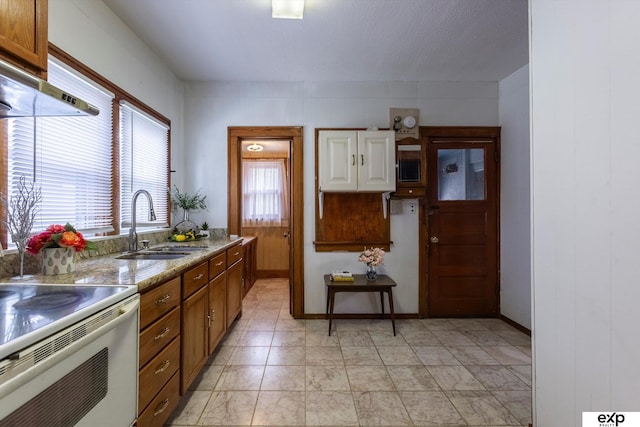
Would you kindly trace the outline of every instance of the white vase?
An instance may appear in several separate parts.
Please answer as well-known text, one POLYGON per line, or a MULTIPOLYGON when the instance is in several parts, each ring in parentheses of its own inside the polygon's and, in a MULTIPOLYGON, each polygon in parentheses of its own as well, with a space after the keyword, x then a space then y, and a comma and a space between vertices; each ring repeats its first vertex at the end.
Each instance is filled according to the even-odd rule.
POLYGON ((66 274, 75 272, 75 249, 71 248, 46 248, 42 250, 43 264, 43 275, 53 275, 66 274))

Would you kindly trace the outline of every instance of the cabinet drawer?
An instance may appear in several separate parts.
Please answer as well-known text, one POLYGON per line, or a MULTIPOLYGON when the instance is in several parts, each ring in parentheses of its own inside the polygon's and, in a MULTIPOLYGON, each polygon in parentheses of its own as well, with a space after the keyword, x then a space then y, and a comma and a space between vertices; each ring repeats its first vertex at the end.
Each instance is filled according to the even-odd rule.
POLYGON ((415 187, 402 187, 398 186, 396 191, 393 195, 397 197, 422 197, 426 195, 426 188, 417 186, 415 187))
POLYGON ((179 368, 180 362, 180 338, 177 337, 163 350, 146 365, 139 373, 139 397, 138 408, 141 410, 146 407, 153 398, 168 381, 179 368))
POLYGON ((213 257, 209 262, 209 280, 214 278, 221 273, 226 270, 226 251, 213 257))
POLYGON ((180 308, 178 307, 144 330, 140 335, 140 344, 139 366, 142 367, 164 347, 176 337, 180 331, 180 308))
POLYGON ((140 330, 142 330, 154 321, 180 304, 180 278, 176 278, 156 288, 141 294, 140 303, 140 330))
POLYGON ((140 415, 137 421, 137 427, 148 427, 150 426, 159 427, 163 426, 165 422, 177 406, 179 401, 179 374, 175 373, 171 379, 162 389, 149 405, 140 415))
POLYGON ((227 267, 233 264, 239 260, 242 259, 242 247, 241 245, 237 245, 227 249, 226 254, 226 263, 227 267))
POLYGON ((183 294, 182 296, 183 300, 187 298, 194 292, 200 288, 208 283, 208 264, 209 263, 205 262, 189 270, 183 274, 183 294))

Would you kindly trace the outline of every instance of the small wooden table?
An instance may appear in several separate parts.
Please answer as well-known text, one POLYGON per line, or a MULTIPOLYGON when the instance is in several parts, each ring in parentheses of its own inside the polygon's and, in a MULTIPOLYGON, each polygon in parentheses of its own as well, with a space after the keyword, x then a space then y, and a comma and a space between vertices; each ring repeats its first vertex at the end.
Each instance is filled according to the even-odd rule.
POLYGON ((384 318, 384 293, 388 294, 390 314, 394 336, 396 335, 395 322, 395 317, 393 301, 392 288, 397 285, 392 279, 385 275, 378 275, 376 280, 370 281, 363 275, 354 275, 354 281, 350 282, 340 281, 331 281, 329 274, 323 276, 325 284, 328 288, 326 314, 329 320, 329 337, 331 334, 331 329, 333 317, 335 294, 339 292, 380 292, 381 308, 382 313, 380 317, 384 318))

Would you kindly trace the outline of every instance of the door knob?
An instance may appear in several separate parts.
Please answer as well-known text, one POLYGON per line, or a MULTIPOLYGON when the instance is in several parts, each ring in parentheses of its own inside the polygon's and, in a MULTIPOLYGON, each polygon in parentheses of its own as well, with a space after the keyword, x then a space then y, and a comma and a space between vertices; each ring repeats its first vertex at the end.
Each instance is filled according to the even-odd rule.
POLYGON ((435 236, 431 236, 430 238, 430 242, 433 243, 439 243, 439 241, 438 237, 435 236))

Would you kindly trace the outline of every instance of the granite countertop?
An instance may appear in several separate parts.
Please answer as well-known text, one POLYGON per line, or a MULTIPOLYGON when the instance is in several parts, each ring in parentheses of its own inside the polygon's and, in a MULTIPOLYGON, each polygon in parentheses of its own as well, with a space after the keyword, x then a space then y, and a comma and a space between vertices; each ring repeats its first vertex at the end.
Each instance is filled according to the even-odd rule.
MULTIPOLYGON (((182 258, 163 260, 139 260, 115 259, 122 253, 114 253, 102 256, 83 259, 76 259, 76 273, 53 276, 38 274, 24 279, 22 283, 59 284, 116 285, 137 285, 139 292, 147 288, 175 277, 187 269, 209 259, 215 254, 243 241, 242 237, 234 239, 212 240, 205 239, 197 241, 176 243, 171 242, 157 246, 164 246, 168 244, 182 246, 203 246, 202 250, 190 252, 182 258)), ((16 284, 22 282, 18 280, 11 280, 16 284)))

